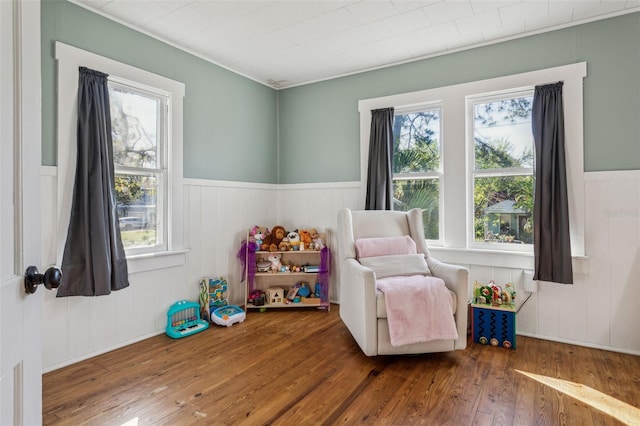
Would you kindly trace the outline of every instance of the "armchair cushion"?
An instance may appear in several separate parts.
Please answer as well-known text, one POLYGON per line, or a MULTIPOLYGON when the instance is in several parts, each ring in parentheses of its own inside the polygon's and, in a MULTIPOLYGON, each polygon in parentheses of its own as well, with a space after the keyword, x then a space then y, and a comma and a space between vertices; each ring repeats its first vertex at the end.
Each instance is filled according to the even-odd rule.
POLYGON ((410 236, 399 236, 395 237, 385 237, 363 238, 357 239, 355 242, 356 251, 358 259, 389 255, 415 254, 417 253, 416 244, 410 236))
POLYGON ((421 275, 431 275, 430 271, 423 254, 402 254, 398 255, 389 255, 372 257, 360 258, 360 263, 365 266, 374 271, 376 275, 376 279, 398 276, 421 275))

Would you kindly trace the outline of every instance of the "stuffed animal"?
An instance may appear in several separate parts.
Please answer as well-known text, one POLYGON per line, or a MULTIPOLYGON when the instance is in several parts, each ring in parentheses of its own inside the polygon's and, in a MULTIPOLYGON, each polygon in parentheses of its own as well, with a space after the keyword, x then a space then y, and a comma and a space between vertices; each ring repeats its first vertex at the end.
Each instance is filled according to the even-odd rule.
POLYGON ((282 264, 280 260, 282 255, 278 253, 272 253, 268 256, 268 260, 271 264, 271 271, 274 272, 279 272, 282 267, 282 264))
POLYGON ((312 239, 308 230, 301 230, 299 231, 300 239, 300 246, 301 250, 307 249, 311 249, 312 239))
POLYGON ((295 231, 291 231, 287 234, 288 240, 289 238, 289 243, 291 247, 291 250, 299 250, 300 248, 300 236, 296 229, 295 231))
POLYGON ((272 251, 270 252, 278 251, 278 247, 283 238, 287 235, 284 227, 278 225, 273 228, 270 233, 265 237, 261 246, 261 250, 266 251, 272 251))
POLYGON ((288 237, 284 237, 281 242, 280 242, 278 247, 279 251, 289 251, 291 248, 288 237))
POLYGON ((262 244, 265 237, 268 233, 268 229, 265 227, 256 225, 251 228, 249 235, 249 243, 253 244, 254 250, 260 250, 262 244))

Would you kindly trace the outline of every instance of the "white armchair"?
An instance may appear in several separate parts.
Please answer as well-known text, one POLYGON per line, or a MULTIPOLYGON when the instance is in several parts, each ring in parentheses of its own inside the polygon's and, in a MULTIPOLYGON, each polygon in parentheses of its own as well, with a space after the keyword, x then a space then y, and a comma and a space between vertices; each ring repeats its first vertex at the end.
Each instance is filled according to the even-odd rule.
POLYGON ((469 293, 468 270, 462 267, 442 263, 429 256, 425 240, 421 209, 414 209, 407 212, 395 211, 353 211, 343 208, 338 214, 338 257, 340 304, 340 316, 354 338, 365 354, 369 356, 397 354, 409 354, 452 351, 465 349, 467 342, 467 300, 469 293), (410 236, 416 244, 417 252, 424 254, 431 274, 444 280, 445 284, 451 295, 454 309, 454 318, 458 335, 456 340, 436 340, 393 347, 391 344, 385 308, 384 294, 376 289, 376 276, 374 271, 364 266, 357 260, 355 244, 358 239, 380 237, 398 237, 410 236))

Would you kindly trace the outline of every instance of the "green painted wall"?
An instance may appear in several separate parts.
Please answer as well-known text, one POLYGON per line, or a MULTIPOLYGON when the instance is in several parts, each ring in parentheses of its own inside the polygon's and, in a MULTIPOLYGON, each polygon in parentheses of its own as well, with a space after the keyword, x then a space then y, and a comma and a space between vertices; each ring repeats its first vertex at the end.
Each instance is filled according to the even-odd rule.
POLYGON ((280 183, 331 182, 360 180, 359 159, 359 116, 357 105, 359 100, 444 86, 586 61, 588 75, 584 83, 585 105, 584 132, 585 171, 640 169, 640 12, 614 18, 411 63, 279 91, 279 131, 280 183))
POLYGON ((359 117, 357 106, 359 100, 444 86, 584 61, 588 67, 588 76, 585 82, 585 171, 640 169, 640 12, 556 31, 397 66, 283 90, 278 92, 63 0, 44 0, 42 4, 43 165, 56 165, 56 126, 54 41, 60 41, 186 83, 184 129, 184 177, 218 180, 271 183, 304 183, 354 181, 359 180, 359 117))
POLYGON ((54 42, 59 41, 185 83, 187 92, 184 101, 184 177, 218 180, 271 183, 277 183, 277 168, 273 166, 277 161, 277 91, 238 75, 73 4, 60 0, 44 0, 41 9, 42 45, 43 165, 57 164, 56 137, 56 73, 54 55, 54 42))

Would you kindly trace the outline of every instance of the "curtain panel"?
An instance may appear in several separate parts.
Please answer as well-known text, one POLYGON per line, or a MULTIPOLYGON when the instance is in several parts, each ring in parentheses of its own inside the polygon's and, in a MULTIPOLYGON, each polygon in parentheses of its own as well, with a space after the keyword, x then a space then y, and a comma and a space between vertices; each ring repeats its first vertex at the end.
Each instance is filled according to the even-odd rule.
POLYGON ((70 220, 62 264, 63 277, 56 297, 73 296, 94 296, 110 294, 114 290, 118 290, 129 286, 127 261, 121 238, 116 207, 114 184, 114 169, 110 109, 107 74, 81 67, 79 71, 77 127, 77 162, 70 220))
POLYGON ((393 197, 392 173, 393 161, 393 129, 394 107, 389 108, 377 109, 371 111, 372 116, 369 148, 368 171, 365 206, 365 210, 391 210, 393 197))
POLYGON ((568 193, 566 175, 564 118, 562 94, 563 82, 535 87, 532 109, 532 127, 534 139, 536 164, 535 169, 534 226, 534 249, 535 261, 534 280, 548 281, 557 283, 572 284, 573 280, 568 203, 568 193))

